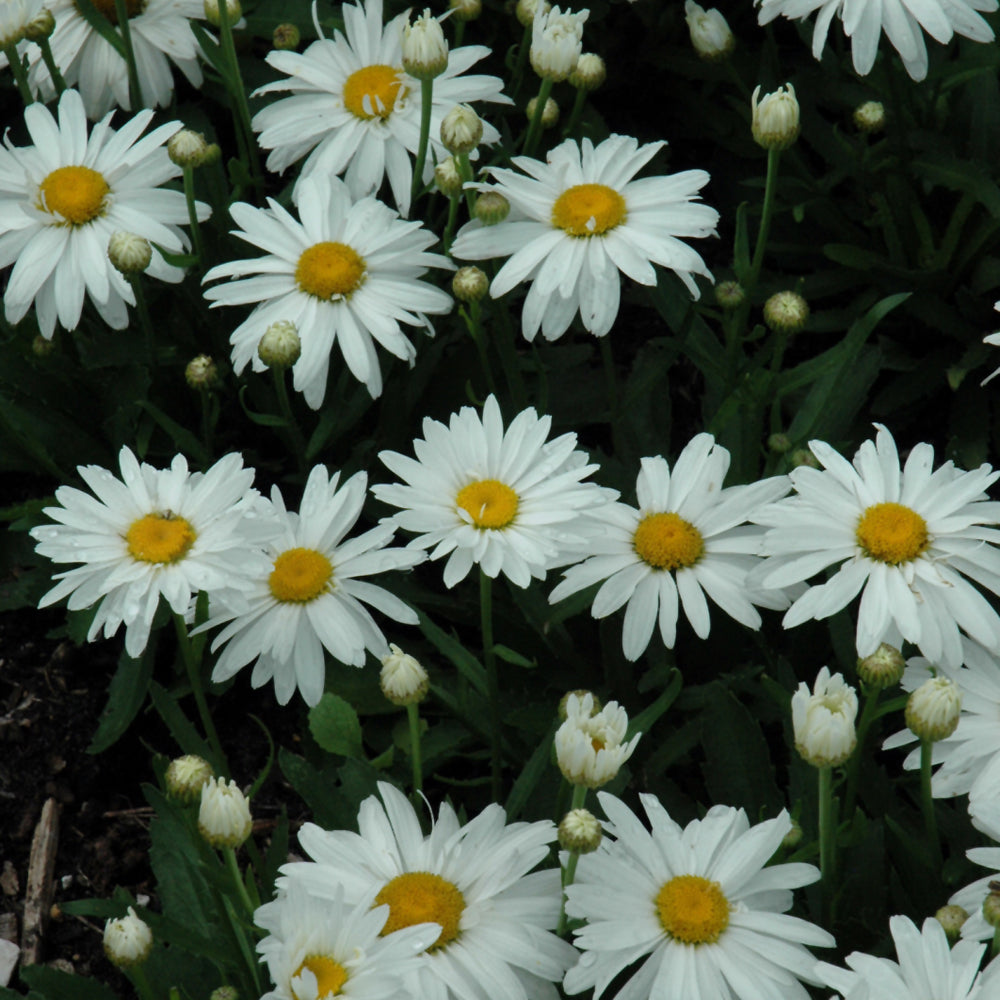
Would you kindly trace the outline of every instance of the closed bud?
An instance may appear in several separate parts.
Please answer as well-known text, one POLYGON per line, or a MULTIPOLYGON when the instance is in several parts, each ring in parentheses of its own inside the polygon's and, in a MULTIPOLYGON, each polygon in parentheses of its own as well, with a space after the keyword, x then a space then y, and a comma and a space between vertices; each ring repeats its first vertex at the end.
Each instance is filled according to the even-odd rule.
POLYGON ((723 15, 716 9, 705 10, 692 0, 685 0, 685 19, 688 26, 692 44, 697 55, 704 60, 712 62, 724 60, 732 51, 735 45, 735 39, 723 15))
POLYGON ((966 910, 954 903, 940 907, 935 914, 935 917, 942 926, 950 944, 955 944, 961 936, 961 928, 969 916, 966 910))
POLYGON ((414 78, 422 80, 432 79, 438 76, 448 67, 448 45, 439 20, 431 16, 430 10, 425 8, 423 14, 404 26, 402 37, 402 62, 404 71, 414 78))
POLYGON ((396 644, 390 644, 390 653, 381 658, 380 686, 385 698, 399 707, 418 703, 424 699, 429 687, 429 677, 422 665, 412 656, 403 652, 396 644))
POLYGON ((786 84, 774 92, 759 99, 760 89, 759 84, 755 89, 752 96, 752 134, 755 141, 764 148, 782 150, 792 145, 798 136, 800 125, 800 113, 799 106, 792 84, 786 84))
POLYGON ((593 714, 597 714, 602 708, 602 704, 598 696, 584 689, 578 689, 568 692, 561 698, 557 710, 557 714, 560 722, 565 722, 568 716, 567 707, 570 697, 575 697, 581 701, 586 696, 590 697, 591 710, 593 714))
POLYGON ((52 354, 55 349, 55 342, 50 338, 46 338, 41 333, 36 335, 32 342, 31 348, 34 355, 39 358, 45 358, 52 354))
POLYGON ((234 986, 228 985, 223 985, 216 988, 210 995, 209 1000, 239 1000, 239 995, 238 991, 234 986))
POLYGON ((51 37, 55 27, 54 15, 47 7, 43 7, 34 18, 29 21, 24 27, 23 38, 28 41, 38 43, 51 37))
MULTIPOLYGON (((546 99, 541 118, 541 124, 544 129, 549 129, 555 126, 559 119, 559 106, 555 100, 550 97, 546 99)), ((538 97, 534 97, 529 100, 526 109, 526 115, 529 121, 533 120, 537 111, 538 101, 538 97)))
POLYGON ((594 53, 581 53, 575 68, 568 78, 570 84, 579 90, 589 92, 597 89, 603 85, 607 76, 606 64, 600 56, 594 53))
POLYGON ((873 101, 867 101, 856 108, 853 114, 853 120, 855 125, 860 131, 871 134, 880 132, 884 129, 886 121, 885 109, 881 102, 873 101))
POLYGON ((989 892, 985 898, 982 907, 982 914, 987 924, 996 929, 1000 929, 1000 882, 994 881, 989 881, 989 892))
POLYGON ((205 759, 197 755, 185 755, 172 760, 168 766, 165 777, 167 792, 169 796, 187 805, 199 800, 203 785, 214 777, 213 769, 205 759))
POLYGON ((558 825, 558 841, 561 849, 578 855, 591 853, 599 847, 603 835, 600 823, 590 811, 583 808, 568 811, 558 825))
POLYGON ((536 10, 540 7, 543 12, 547 12, 551 7, 549 0, 518 0, 516 7, 516 15, 517 19, 522 26, 527 27, 532 26, 534 19, 536 10))
POLYGON ((109 260, 118 271, 125 275, 137 274, 145 271, 151 262, 152 252, 151 244, 146 238, 133 233, 119 231, 112 234, 109 240, 107 252, 109 260))
POLYGON ((275 50, 295 50, 301 42, 301 34, 299 29, 294 23, 283 23, 276 26, 273 32, 272 39, 272 44, 275 50))
POLYGON ((452 108, 443 118, 440 129, 440 138, 446 149, 453 154, 467 154, 476 148, 482 139, 483 131, 483 123, 477 113, 469 106, 460 104, 452 108))
POLYGON ((768 449, 777 454, 785 454, 790 450, 792 442, 787 434, 781 432, 777 432, 771 434, 768 438, 767 443, 768 449))
POLYGON ((483 270, 476 266, 464 266, 455 273, 452 282, 452 292, 458 300, 467 303, 479 301, 483 298, 489 288, 489 279, 483 270))
POLYGON ((856 692, 839 673, 831 675, 825 665, 819 672, 812 690, 802 681, 792 698, 791 705, 795 747, 805 761, 815 767, 839 766, 849 758, 856 745, 855 721, 858 707, 856 692))
POLYGON ((463 178, 454 157, 448 157, 437 164, 434 171, 434 177, 435 185, 442 194, 449 198, 456 197, 461 194, 463 187, 463 178))
POLYGON ((794 450, 791 454, 790 459, 792 467, 807 467, 817 469, 821 468, 819 462, 810 449, 806 448, 801 448, 794 450))
POLYGON ((482 191, 476 198, 474 210, 475 217, 486 226, 496 225, 504 220, 509 213, 510 205, 506 197, 497 191, 482 191))
POLYGON ((103 938, 103 948, 110 961, 119 968, 126 968, 143 963, 148 957, 152 948, 153 936, 149 926, 136 915, 133 908, 129 906, 126 916, 115 919, 108 920, 105 926, 103 938))
POLYGON ((910 694, 905 709, 905 724, 922 741, 935 742, 947 738, 957 729, 961 714, 962 694, 957 684, 946 676, 936 676, 926 681, 910 694))
POLYGON ((771 331, 792 334, 800 332, 805 326, 810 313, 809 306, 803 296, 793 291, 781 291, 769 297, 764 304, 763 315, 765 323, 771 331))
POLYGON ((786 850, 793 850, 800 844, 803 838, 803 831, 800 823, 796 819, 791 819, 791 827, 782 839, 781 846, 786 850))
POLYGON ((167 153, 172 162, 182 167, 198 167, 204 164, 208 145, 203 134, 187 129, 180 129, 167 141, 167 153))
POLYGON ((252 821, 248 801, 234 781, 219 777, 205 783, 202 787, 198 821, 198 831, 213 848, 237 848, 251 835, 252 821))
MULTIPOLYGON (((219 26, 221 21, 220 12, 220 0, 204 0, 203 6, 205 18, 214 26, 219 26)), ((242 9, 240 0, 225 0, 225 7, 228 23, 233 26, 242 16, 242 9)))
POLYGON ((857 672, 860 679, 869 690, 883 690, 899 683, 905 670, 905 661, 900 651, 889 644, 883 643, 871 655, 857 660, 857 672))
POLYGON ((265 366, 272 369, 282 369, 290 367, 297 361, 301 353, 301 342, 295 324, 289 321, 278 320, 269 326, 258 344, 258 356, 265 366))
POLYGON ((452 17, 458 21, 471 21, 479 18, 482 12, 482 0, 449 0, 449 7, 453 12, 452 17))
POLYGON ((745 289, 736 281, 730 280, 719 283, 715 289, 715 296, 717 304, 725 311, 733 311, 741 306, 746 298, 745 289))
POLYGON ((206 392, 218 386, 219 382, 219 372, 216 364, 210 356, 202 354, 192 359, 185 368, 185 379, 189 387, 197 391, 206 392))

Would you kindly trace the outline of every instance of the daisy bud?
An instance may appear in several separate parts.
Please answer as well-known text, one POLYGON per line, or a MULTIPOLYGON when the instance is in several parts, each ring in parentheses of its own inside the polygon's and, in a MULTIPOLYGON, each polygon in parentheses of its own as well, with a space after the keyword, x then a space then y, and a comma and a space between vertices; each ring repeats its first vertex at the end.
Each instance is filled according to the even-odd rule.
POLYGON ((845 681, 841 674, 830 675, 828 668, 824 666, 818 675, 811 693, 804 681, 800 684, 791 701, 793 728, 796 749, 806 762, 816 767, 838 766, 848 760, 856 745, 855 720, 858 706, 856 692, 845 681))
POLYGON ((207 166, 217 163, 221 158, 221 149, 219 145, 213 142, 206 145, 204 156, 200 166, 207 166))
POLYGON ((452 292, 458 300, 464 302, 475 302, 481 300, 488 290, 489 284, 489 279, 483 270, 475 266, 464 266, 455 273, 452 283, 452 292))
MULTIPOLYGON (((551 98, 547 98, 541 118, 541 124, 544 129, 550 129, 558 122, 559 116, 559 107, 555 100, 551 98)), ((537 109, 538 97, 534 97, 529 100, 526 109, 526 116, 529 121, 533 120, 537 109)))
POLYGON ((689 30, 692 44, 698 56, 707 61, 721 61, 731 53, 735 44, 735 39, 723 15, 716 9, 705 10, 692 0, 685 0, 685 17, 689 30))
POLYGON ((539 77, 556 82, 566 80, 574 70, 581 53, 583 26, 589 15, 589 10, 562 13, 558 5, 545 12, 540 5, 536 8, 532 26, 532 37, 529 56, 532 67, 539 77))
POLYGON ((104 951, 111 962, 119 968, 125 968, 140 964, 146 960, 150 953, 153 942, 153 936, 149 926, 136 915, 133 908, 129 906, 126 916, 115 919, 108 920, 105 926, 103 940, 104 951))
MULTIPOLYGON (((214 26, 220 26, 220 0, 204 0, 203 4, 205 19, 214 26)), ((229 25, 235 25, 243 15, 240 0, 225 0, 225 5, 228 16, 229 25)))
POLYGON ((385 697, 394 705, 403 706, 417 703, 423 700, 427 693, 429 685, 428 673, 413 656, 406 654, 397 645, 389 643, 390 653, 381 658, 380 687, 385 697))
POLYGON ((765 95, 762 99, 758 100, 761 88, 758 84, 752 95, 752 134, 755 141, 764 148, 782 150, 792 145, 798 136, 800 112, 793 85, 786 84, 773 93, 765 95))
POLYGON ((798 846, 803 838, 803 831, 800 824, 796 819, 791 819, 791 827, 785 835, 781 843, 782 848, 786 850, 791 850, 798 846))
POLYGON ((252 821, 248 801, 233 780, 227 781, 221 777, 205 783, 202 788, 198 820, 198 829, 203 838, 214 848, 239 847, 251 833, 252 821))
POLYGON ((436 165, 434 172, 435 185, 440 192, 447 197, 456 197, 461 194, 463 187, 463 179, 454 157, 448 157, 436 165))
POLYGON ((495 225, 503 221, 509 213, 510 205, 506 197, 497 191, 483 191, 477 197, 475 202, 474 215, 486 226, 495 225))
POLYGON ((516 7, 516 18, 523 27, 530 27, 533 23, 535 15, 537 9, 541 8, 543 13, 549 11, 551 7, 549 0, 518 0, 516 7))
POLYGON ((199 167, 204 163, 208 145, 203 134, 187 129, 180 129, 167 141, 167 153, 172 162, 181 167, 199 167))
POLYGON ((606 79, 607 74, 605 62, 600 56, 594 53, 582 53, 575 68, 568 78, 570 84, 579 90, 589 92, 597 89, 602 86, 606 79))
POLYGON ((270 325, 259 342, 257 352, 260 359, 269 369, 282 369, 290 367, 297 361, 301 353, 301 342, 295 324, 289 321, 279 320, 270 325))
POLYGON ((744 289, 737 281, 730 280, 722 282, 716 286, 715 295, 717 304, 725 311, 733 311, 741 306, 745 300, 746 296, 744 289))
POLYGON ((603 835, 599 820, 588 810, 580 808, 568 811, 558 825, 558 840, 560 849, 578 854, 587 854, 597 850, 603 835))
POLYGON ((209 1000, 239 1000, 239 994, 236 988, 230 985, 222 985, 214 990, 210 995, 209 1000))
POLYGON ((272 39, 273 48, 277 50, 295 50, 300 43, 301 37, 300 31, 296 25, 292 23, 283 23, 276 26, 273 32, 272 39))
POLYGON ((168 766, 165 777, 168 796, 187 804, 191 804, 200 799, 202 786, 214 777, 213 769, 205 759, 197 755, 185 755, 172 760, 168 766))
POLYGON ((483 136, 483 124, 477 113, 469 105, 456 105, 442 119, 440 134, 443 145, 453 154, 469 153, 477 147, 483 136))
POLYGON ((791 449, 791 440, 787 434, 781 432, 777 432, 770 435, 767 440, 767 446, 769 450, 777 454, 785 454, 791 449))
POLYGON ((962 694, 957 684, 946 676, 937 676, 929 679, 909 695, 905 711, 905 722, 908 728, 922 740, 933 742, 947 738, 956 730, 961 714, 962 694))
POLYGON ((900 651, 889 644, 881 643, 873 654, 857 660, 857 673, 864 685, 870 690, 883 690, 899 683, 905 670, 905 661, 900 651))
POLYGON ((940 907, 937 911, 935 917, 944 929, 947 938, 950 944, 954 944, 959 938, 962 925, 966 922, 969 916, 968 912, 960 906, 952 904, 940 907))
POLYGON ((555 734, 555 743, 557 763, 566 780, 575 785, 598 788, 613 780, 622 766, 632 754, 641 734, 636 734, 630 742, 624 743, 628 724, 627 712, 614 701, 609 702, 600 712, 594 713, 593 696, 588 693, 581 698, 574 694, 569 695, 566 702, 567 717, 555 734))
POLYGON ((570 697, 574 696, 581 700, 588 695, 591 699, 592 713, 597 714, 603 707, 599 698, 594 694, 584 689, 576 689, 576 690, 568 692, 561 698, 557 711, 560 722, 565 722, 568 717, 567 705, 570 697))
POLYGON ((873 101, 867 101, 856 108, 853 114, 853 120, 856 127, 861 131, 867 133, 878 133, 884 129, 886 119, 884 106, 881 102, 873 101))
POLYGON ((119 231, 112 234, 109 240, 107 252, 110 262, 121 273, 126 276, 144 272, 151 262, 152 250, 150 242, 144 237, 128 232, 119 231))
POLYGON ((197 391, 208 391, 216 387, 219 383, 219 377, 217 365, 209 355, 201 354, 192 359, 185 368, 185 379, 189 387, 197 391))
POLYGON ((802 448, 794 450, 790 457, 791 465, 796 468, 804 466, 811 468, 819 469, 820 465, 814 454, 807 448, 802 448))
POLYGON ((402 40, 402 61, 404 71, 414 78, 422 80, 432 79, 438 76, 448 67, 448 46, 439 20, 431 16, 430 10, 425 8, 424 12, 412 24, 408 23, 403 27, 402 40))
POLYGON ((41 334, 37 334, 32 342, 32 352, 36 357, 43 358, 48 356, 54 351, 55 347, 54 341, 50 338, 46 338, 41 334))
POLYGON ((782 291, 770 296, 764 304, 763 315, 765 323, 772 332, 781 332, 787 334, 796 334, 804 328, 810 313, 809 307, 804 297, 793 291, 782 291))
POLYGON ((449 6, 452 11, 454 19, 458 21, 471 21, 479 18, 482 11, 482 0, 449 0, 449 6))
POLYGON ((28 41, 38 43, 51 37, 55 27, 54 15, 47 7, 43 7, 36 16, 25 25, 22 37, 28 41))
POLYGON ((982 914, 987 924, 994 928, 1000 928, 1000 882, 994 881, 989 881, 989 887, 990 891, 984 900, 982 907, 982 914))

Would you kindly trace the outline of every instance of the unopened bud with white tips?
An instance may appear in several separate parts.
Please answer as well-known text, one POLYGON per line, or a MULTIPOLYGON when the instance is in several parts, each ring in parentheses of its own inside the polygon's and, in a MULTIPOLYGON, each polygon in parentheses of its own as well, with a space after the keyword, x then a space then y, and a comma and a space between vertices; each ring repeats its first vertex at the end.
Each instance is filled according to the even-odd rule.
POLYGON ((442 143, 448 151, 454 154, 470 153, 479 145, 483 134, 483 123, 477 113, 468 105, 458 104, 443 117, 440 129, 440 135, 442 143))
POLYGON ((52 36, 55 26, 54 14, 46 7, 42 7, 36 16, 24 26, 23 38, 28 41, 38 43, 52 36))
POLYGON ((872 690, 883 690, 899 683, 903 676, 906 664, 901 652, 890 644, 882 643, 871 655, 857 660, 858 676, 866 687, 872 690))
POLYGON ((693 47, 698 56, 707 61, 719 61, 726 58, 734 49, 735 39, 724 16, 716 9, 705 10, 692 0, 685 0, 685 18, 688 26, 693 47))
POLYGON ((558 825, 558 840, 560 849, 578 854, 586 854, 598 850, 603 835, 600 823, 590 811, 583 808, 579 808, 568 811, 558 825))
POLYGON ((476 302, 482 299, 488 290, 489 284, 489 279, 483 270, 476 266, 471 265, 460 268, 453 277, 452 284, 452 292, 458 300, 464 302, 476 302))
POLYGON ((929 679, 912 692, 908 699, 905 711, 905 721, 908 728, 923 741, 934 742, 944 739, 951 735, 957 727, 961 716, 962 692, 955 682, 944 676, 936 676, 929 679))
POLYGON ((203 784, 198 819, 198 828, 201 835, 213 848, 237 848, 251 835, 252 819, 247 799, 234 781, 220 777, 203 784))
POLYGON ((214 777, 214 771, 208 761, 197 755, 185 755, 172 760, 168 766, 165 777, 167 792, 171 797, 188 804, 199 801, 203 785, 214 777))
POLYGON ((455 158, 451 156, 446 158, 437 164, 434 171, 435 186, 444 195, 449 198, 456 197, 461 194, 463 187, 463 179, 455 158))
POLYGON ((480 193, 476 199, 474 209, 475 217, 485 226, 495 225, 503 221, 510 212, 510 204, 506 197, 498 191, 488 190, 480 193))
POLYGON ((541 7, 542 12, 547 12, 551 7, 549 0, 517 0, 515 11, 517 19, 522 26, 527 27, 532 25, 537 10, 541 7))
MULTIPOLYGON (((218 27, 221 21, 220 10, 220 0, 204 0, 203 4, 204 16, 212 25, 218 27)), ((242 16, 242 8, 240 0, 224 0, 228 23, 234 26, 242 16)))
POLYGON ((422 80, 432 79, 440 75, 448 67, 448 45, 439 20, 431 16, 430 10, 425 8, 424 12, 411 23, 407 23, 403 28, 402 39, 402 62, 404 71, 412 77, 422 80))
MULTIPOLYGON (((555 126, 559 119, 559 106, 555 100, 550 97, 546 100, 541 116, 541 124, 543 129, 549 129, 555 126)), ((526 107, 526 116, 529 121, 533 121, 537 112, 538 100, 537 96, 530 99, 526 107)))
POLYGON ((148 958, 153 945, 153 936, 150 927, 136 915, 132 907, 128 907, 126 916, 108 920, 105 926, 103 938, 103 948, 110 961, 119 968, 126 968, 140 964, 148 958))
POLYGON ((831 675, 828 668, 824 666, 818 674, 812 690, 802 681, 792 698, 791 705, 795 747, 805 761, 815 767, 839 766, 849 758, 857 743, 855 725, 858 705, 856 692, 839 673, 831 675))
POLYGON ((172 162, 182 167, 199 167, 204 163, 208 148, 208 144, 203 134, 189 129, 180 129, 171 136, 167 143, 167 153, 172 162))
POLYGON ((109 240, 107 252, 110 262, 121 273, 126 276, 144 272, 148 267, 152 258, 152 248, 149 240, 142 236, 129 232, 119 231, 112 234, 109 240))
POLYGON ((301 341, 294 323, 280 319, 269 326, 258 344, 258 356, 265 366, 272 369, 282 369, 290 367, 297 361, 301 353, 301 341))
POLYGON ((757 85, 752 96, 752 134, 755 141, 765 149, 783 150, 792 145, 798 136, 800 124, 800 109, 792 84, 786 84, 774 92, 759 98, 761 87, 757 85))
POLYGON ((380 675, 380 687, 385 697, 395 705, 402 706, 419 703, 426 696, 429 686, 429 678, 426 671, 416 658, 403 652, 399 646, 390 643, 390 653, 382 658, 382 667, 380 675))
POLYGON ((589 15, 589 10, 563 13, 557 5, 544 12, 540 4, 536 9, 532 27, 532 37, 529 56, 532 67, 539 77, 556 82, 566 80, 574 70, 581 53, 582 45, 583 26, 589 15))
POLYGON ((482 0, 449 0, 449 6, 452 11, 454 19, 458 21, 471 21, 479 18, 482 12, 482 0))
POLYGON ((570 84, 579 90, 588 92, 598 89, 605 82, 607 75, 606 65, 602 57, 594 53, 581 53, 575 68, 568 78, 570 84))

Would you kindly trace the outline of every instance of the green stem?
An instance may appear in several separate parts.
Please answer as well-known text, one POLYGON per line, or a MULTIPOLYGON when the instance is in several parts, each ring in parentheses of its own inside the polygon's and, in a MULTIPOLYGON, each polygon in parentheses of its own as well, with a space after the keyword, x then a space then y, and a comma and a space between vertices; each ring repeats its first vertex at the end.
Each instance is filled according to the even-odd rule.
POLYGON ((254 904, 250 898, 243 880, 236 857, 235 850, 232 846, 222 848, 223 855, 239 897, 251 919, 255 909, 254 904))
POLYGON ((832 910, 831 902, 836 870, 836 829, 833 808, 832 779, 832 766, 818 767, 818 816, 820 847, 820 863, 825 914, 829 915, 832 910))
MULTIPOLYGON (((461 153, 456 155, 456 160, 458 164, 460 174, 464 185, 470 183, 474 180, 474 176, 469 159, 468 153, 461 153)), ((463 191, 470 219, 475 217, 475 194, 473 190, 468 188, 463 187, 463 191)))
POLYGON ((285 368, 276 366, 272 371, 275 388, 281 414, 285 420, 289 434, 298 469, 301 473, 306 474, 305 443, 299 427, 292 410, 285 380, 285 368))
POLYGON ((990 953, 992 958, 1000 952, 1000 926, 994 932, 992 940, 990 953))
POLYGON ((209 391, 199 391, 200 403, 201 424, 202 438, 206 452, 210 459, 213 454, 213 427, 211 417, 211 396, 209 391))
MULTIPOLYGON (((561 900, 561 910, 556 932, 558 936, 562 936, 566 931, 567 917, 565 905, 567 900, 565 889, 573 883, 579 857, 579 852, 570 850, 565 867, 562 871, 561 878, 562 891, 561 900)), ((588 789, 585 785, 574 785, 570 811, 583 808, 587 797, 588 789)))
POLYGON ((431 117, 433 98, 433 79, 421 79, 421 110, 420 129, 418 146, 411 185, 411 207, 416 200, 423 183, 423 175, 429 139, 431 117))
POLYGON ((533 156, 535 148, 541 135, 542 127, 541 123, 546 103, 550 95, 554 82, 548 78, 543 78, 537 95, 535 111, 531 119, 524 143, 523 151, 525 156, 533 156))
POLYGON ((865 700, 856 730, 856 747, 847 765, 848 770, 844 817, 849 822, 853 816, 857 797, 857 788, 860 771, 860 763, 863 758, 863 752, 867 733, 874 719, 880 696, 880 690, 876 688, 865 692, 865 700))
POLYGON ((131 34, 127 4, 126 0, 115 0, 115 7, 118 27, 122 39, 129 83, 129 93, 132 112, 136 112, 145 106, 138 74, 131 34))
POLYGON ((183 616, 174 612, 173 617, 177 634, 179 648, 206 737, 216 759, 212 762, 218 772, 224 776, 228 776, 230 770, 206 702, 200 671, 200 664, 196 658, 183 616))
POLYGON ((493 637, 492 600, 492 579, 480 568, 480 610, 484 663, 487 675, 487 691, 489 704, 491 737, 491 778, 493 801, 501 802, 501 719, 498 672, 493 637))
POLYGON ((510 93, 515 102, 523 84, 530 51, 533 29, 533 25, 530 23, 524 27, 520 44, 518 48, 517 57, 513 73, 510 93))
POLYGON ((932 792, 932 763, 933 741, 927 740, 921 740, 921 749, 920 767, 921 775, 921 803, 928 839, 934 860, 937 866, 939 876, 943 863, 942 851, 938 834, 935 807, 932 792))
POLYGON ((764 199, 761 219, 746 292, 748 302, 756 287, 766 248, 774 206, 780 158, 780 150, 772 148, 768 150, 768 159, 764 199))
POLYGON ((589 789, 586 785, 574 785, 573 790, 570 811, 584 808, 589 789))
POLYGON ((12 43, 3 47, 3 51, 7 59, 25 107, 31 105, 34 101, 23 64, 18 53, 16 44, 12 43))
POLYGON ((481 310, 479 301, 473 301, 468 304, 468 310, 462 310, 462 314, 466 319, 469 332, 476 345, 480 361, 490 394, 496 395, 497 391, 486 349, 483 327, 481 321, 481 310))
POLYGON ((136 307, 143 335, 147 363, 151 366, 155 366, 155 335, 144 292, 141 272, 126 276, 132 288, 136 302, 136 307))
POLYGON ((143 964, 138 964, 128 968, 127 972, 129 976, 136 988, 137 993, 141 1000, 155 1000, 156 994, 154 993, 148 978, 143 964))
POLYGON ((455 27, 454 40, 452 48, 458 48, 462 46, 463 42, 466 23, 464 20, 455 20, 455 27))
POLYGON ((409 728, 413 781, 412 798, 415 804, 418 802, 422 788, 422 768, 420 723, 418 702, 406 705, 409 728))
POLYGON ((577 127, 585 105, 588 91, 581 87, 577 89, 570 116, 562 133, 564 138, 572 135, 577 127))
POLYGON ((64 79, 61 74, 52 54, 48 38, 40 38, 37 43, 41 50, 42 56, 56 90, 57 99, 67 87, 64 79))
MULTIPOLYGON (((512 324, 507 303, 499 302, 492 313, 499 321, 499 328, 494 339, 499 353, 505 378, 516 408, 520 411, 527 406, 527 389, 520 368, 516 345, 516 332, 512 324)), ((495 277, 497 269, 494 261, 487 264, 491 284, 495 277)))
POLYGON ((461 199, 457 195, 449 197, 449 204, 447 221, 442 240, 443 249, 445 254, 449 253, 457 220, 458 207, 461 199))
POLYGON ((199 221, 197 215, 196 201, 194 187, 194 167, 189 164, 183 166, 183 184, 191 231, 193 251, 200 265, 203 253, 203 247, 199 221))

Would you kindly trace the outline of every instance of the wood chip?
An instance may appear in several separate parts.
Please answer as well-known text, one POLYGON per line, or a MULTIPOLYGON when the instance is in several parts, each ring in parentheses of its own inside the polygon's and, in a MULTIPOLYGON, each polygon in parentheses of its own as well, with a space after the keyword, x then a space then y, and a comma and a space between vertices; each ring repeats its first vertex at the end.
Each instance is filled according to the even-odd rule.
POLYGON ((21 966, 37 964, 40 959, 45 928, 50 910, 54 886, 54 870, 58 839, 58 804, 54 798, 48 798, 43 805, 41 816, 35 828, 31 847, 23 919, 21 966))
POLYGON ((19 881, 16 870, 13 865, 9 860, 5 860, 3 864, 3 869, 0 875, 0 890, 6 896, 17 896, 20 888, 19 881))

